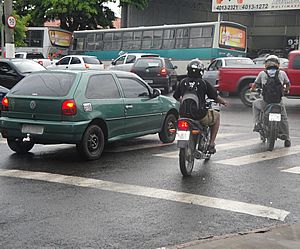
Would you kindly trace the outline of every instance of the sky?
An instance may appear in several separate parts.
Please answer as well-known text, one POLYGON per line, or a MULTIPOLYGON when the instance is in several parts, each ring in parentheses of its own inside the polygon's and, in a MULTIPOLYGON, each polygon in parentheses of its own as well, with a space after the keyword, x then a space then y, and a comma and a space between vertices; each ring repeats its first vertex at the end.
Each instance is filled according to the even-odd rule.
POLYGON ((106 3, 105 5, 106 5, 116 13, 114 14, 118 17, 121 17, 121 8, 118 7, 119 3, 119 1, 117 0, 116 3, 110 2, 106 3))

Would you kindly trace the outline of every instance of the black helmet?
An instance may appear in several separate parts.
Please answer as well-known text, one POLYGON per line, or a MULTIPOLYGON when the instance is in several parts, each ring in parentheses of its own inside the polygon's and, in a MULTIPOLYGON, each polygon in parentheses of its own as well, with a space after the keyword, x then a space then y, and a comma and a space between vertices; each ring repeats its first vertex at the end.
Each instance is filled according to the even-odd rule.
POLYGON ((270 69, 273 68, 278 69, 279 67, 280 61, 279 63, 279 58, 275 55, 269 55, 265 60, 265 65, 266 69, 270 69))
POLYGON ((204 66, 202 62, 198 59, 194 59, 190 61, 187 66, 187 75, 190 77, 202 77, 204 70, 204 66))

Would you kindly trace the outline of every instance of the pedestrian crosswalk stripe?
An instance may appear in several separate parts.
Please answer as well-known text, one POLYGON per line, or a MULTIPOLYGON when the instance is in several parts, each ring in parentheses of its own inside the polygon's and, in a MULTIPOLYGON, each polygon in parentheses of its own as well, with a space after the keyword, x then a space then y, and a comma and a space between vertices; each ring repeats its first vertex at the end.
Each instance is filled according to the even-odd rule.
POLYGON ((274 159, 286 156, 300 153, 300 145, 298 145, 287 148, 276 149, 272 151, 269 151, 242 156, 218 161, 216 163, 231 165, 236 166, 244 165, 248 164, 255 163, 272 159, 274 159))
POLYGON ((296 174, 300 174, 300 166, 296 166, 298 167, 294 167, 287 169, 281 171, 283 172, 292 173, 296 174))
POLYGON ((240 213, 246 214, 259 217, 263 217, 277 220, 284 221, 289 212, 284 210, 274 208, 260 205, 218 198, 180 192, 149 187, 118 183, 114 182, 88 178, 74 176, 55 174, 44 172, 38 172, 18 170, 10 170, 0 169, 0 176, 43 181, 70 185, 74 186, 99 189, 105 191, 110 191, 120 193, 159 199, 207 207, 240 213))
POLYGON ((240 136, 246 133, 219 133, 218 136, 218 138, 225 138, 233 136, 240 136))
MULTIPOLYGON (((217 144, 216 146, 216 150, 219 151, 233 149, 239 148, 244 146, 248 146, 256 144, 260 143, 258 142, 260 141, 256 138, 257 139, 247 139, 238 141, 234 141, 229 143, 217 144)), ((178 150, 170 152, 155 154, 153 155, 155 156, 170 158, 178 158, 179 152, 178 150)))

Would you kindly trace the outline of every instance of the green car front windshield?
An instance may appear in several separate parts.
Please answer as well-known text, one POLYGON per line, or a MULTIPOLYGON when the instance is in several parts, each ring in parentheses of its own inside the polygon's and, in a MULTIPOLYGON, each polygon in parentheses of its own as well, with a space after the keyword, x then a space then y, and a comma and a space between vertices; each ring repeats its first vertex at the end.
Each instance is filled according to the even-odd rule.
POLYGON ((74 80, 77 74, 70 73, 66 73, 60 72, 62 73, 38 73, 32 74, 24 78, 16 85, 11 89, 11 93, 15 95, 36 96, 42 96, 57 97, 66 96, 69 92, 71 88, 74 83, 74 80))

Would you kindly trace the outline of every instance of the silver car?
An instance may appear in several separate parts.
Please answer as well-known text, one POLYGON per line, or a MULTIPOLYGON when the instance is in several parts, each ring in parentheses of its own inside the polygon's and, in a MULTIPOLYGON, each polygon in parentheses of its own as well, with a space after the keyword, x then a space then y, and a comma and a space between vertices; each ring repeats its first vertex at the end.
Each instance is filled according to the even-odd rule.
POLYGON ((158 54, 142 53, 126 53, 121 55, 114 60, 112 62, 110 66, 109 65, 109 69, 114 70, 131 71, 131 69, 136 60, 140 58, 147 57, 159 57, 159 55, 158 54))

